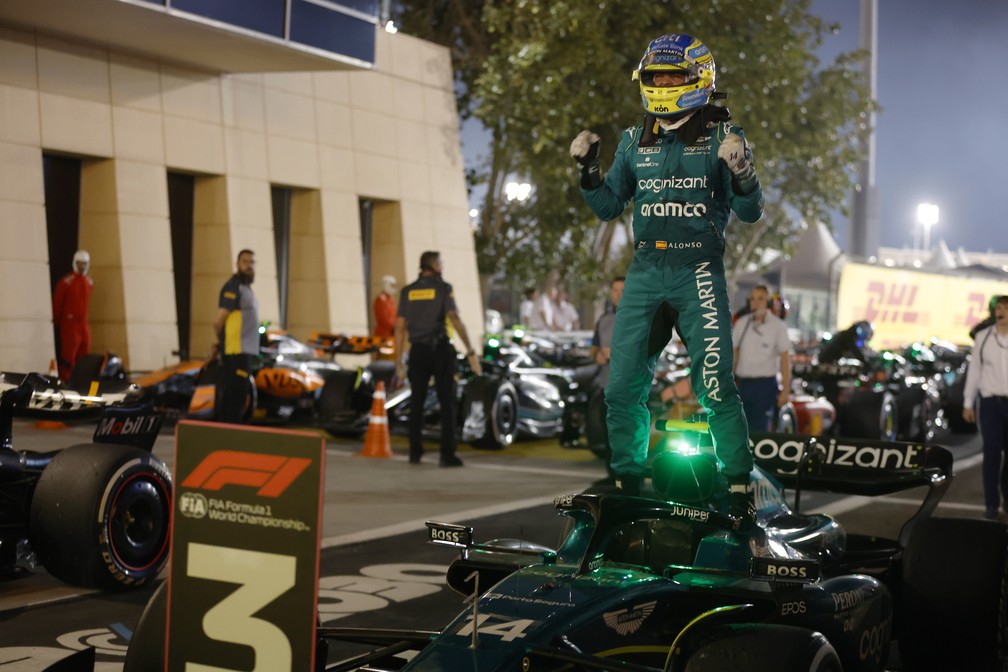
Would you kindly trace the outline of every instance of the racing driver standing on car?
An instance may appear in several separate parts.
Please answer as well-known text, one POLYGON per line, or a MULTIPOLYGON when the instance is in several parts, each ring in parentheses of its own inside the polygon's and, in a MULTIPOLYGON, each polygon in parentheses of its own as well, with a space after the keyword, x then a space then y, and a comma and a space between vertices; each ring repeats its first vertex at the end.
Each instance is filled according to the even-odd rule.
POLYGON ((733 377, 732 317, 729 307, 724 268, 725 230, 731 210, 743 221, 756 222, 762 215, 764 199, 743 130, 731 123, 728 109, 711 104, 715 86, 715 64, 711 52, 700 40, 685 34, 668 34, 651 41, 632 77, 639 82, 645 113, 644 124, 623 130, 610 170, 603 179, 598 160, 600 136, 584 130, 571 143, 571 156, 581 165, 581 188, 588 205, 605 222, 618 218, 630 200, 634 201, 633 227, 635 254, 627 273, 624 292, 615 321, 610 364, 610 382, 606 389, 607 421, 613 454, 611 464, 618 487, 631 494, 638 493, 647 458, 650 418, 646 403, 658 355, 647 352, 651 320, 664 301, 678 313, 678 329, 691 357, 691 385, 699 401, 707 410, 711 436, 729 486, 729 513, 744 523, 753 521, 755 510, 747 488, 753 463, 741 401, 733 377))

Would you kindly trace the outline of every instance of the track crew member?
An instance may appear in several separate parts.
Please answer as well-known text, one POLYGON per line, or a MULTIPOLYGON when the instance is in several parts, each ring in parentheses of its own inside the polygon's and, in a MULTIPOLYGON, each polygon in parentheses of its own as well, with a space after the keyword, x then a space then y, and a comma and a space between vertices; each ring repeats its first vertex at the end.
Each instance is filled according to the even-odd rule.
POLYGON ((68 380, 76 362, 90 351, 91 336, 88 318, 90 298, 93 287, 93 279, 87 276, 90 260, 89 253, 85 250, 78 250, 73 257, 73 271, 64 276, 57 282, 53 296, 53 318, 56 331, 57 354, 59 378, 64 381, 68 380))
POLYGON ((581 166, 581 189, 588 204, 599 218, 608 222, 620 216, 630 199, 634 201, 633 227, 635 251, 614 325, 609 386, 606 391, 608 429, 613 455, 611 464, 618 486, 631 493, 637 491, 646 466, 650 419, 646 402, 658 356, 648 352, 650 323, 664 301, 678 312, 678 329, 692 359, 691 384, 699 402, 707 409, 712 439, 729 485, 730 512, 741 520, 752 520, 755 511, 746 490, 753 463, 741 401, 734 381, 731 321, 723 260, 725 229, 731 210, 743 221, 754 222, 761 218, 764 201, 749 148, 741 129, 731 123, 728 110, 710 104, 715 88, 715 62, 705 44, 688 35, 670 33, 650 42, 633 77, 638 81, 646 114, 644 124, 623 131, 610 170, 603 180, 598 160, 599 135, 583 130, 572 142, 570 153, 581 166))
POLYGON ((250 402, 249 378, 253 363, 258 355, 260 338, 257 300, 251 288, 255 273, 255 254, 250 250, 244 249, 238 254, 236 273, 225 283, 220 292, 218 311, 213 323, 214 332, 216 339, 213 346, 214 354, 220 354, 223 369, 221 379, 222 389, 215 404, 215 412, 218 422, 242 423, 246 416, 247 406, 250 402))
POLYGON ((985 517, 989 519, 999 518, 999 509, 1008 513, 1008 295, 997 297, 994 303, 994 324, 977 331, 967 374, 964 391, 963 419, 970 423, 978 422, 983 444, 982 476, 985 502, 985 517))
POLYGON ((454 299, 452 286, 441 278, 443 267, 439 252, 427 250, 420 257, 420 275, 416 281, 404 287, 400 293, 397 318, 395 325, 396 377, 402 381, 404 344, 409 338, 408 379, 411 389, 409 425, 409 460, 411 464, 419 464, 424 452, 422 437, 424 406, 431 376, 433 376, 440 409, 441 432, 439 465, 443 467, 462 467, 463 463, 456 455, 455 411, 456 379, 456 352, 447 333, 446 320, 450 320, 465 347, 469 364, 476 376, 481 373, 480 363, 472 347, 465 327, 460 319, 454 299))
POLYGON ((373 302, 374 322, 374 336, 386 339, 393 337, 396 318, 396 302, 394 296, 397 289, 397 282, 395 276, 385 274, 382 278, 382 285, 380 293, 373 302))
POLYGON ((736 381, 750 431, 767 432, 774 426, 775 410, 785 405, 790 397, 791 365, 790 360, 791 346, 786 323, 769 310, 770 298, 768 288, 763 285, 758 285, 750 291, 749 302, 750 312, 738 318, 733 331, 734 360, 736 381), (778 384, 778 372, 781 377, 780 388, 778 384))

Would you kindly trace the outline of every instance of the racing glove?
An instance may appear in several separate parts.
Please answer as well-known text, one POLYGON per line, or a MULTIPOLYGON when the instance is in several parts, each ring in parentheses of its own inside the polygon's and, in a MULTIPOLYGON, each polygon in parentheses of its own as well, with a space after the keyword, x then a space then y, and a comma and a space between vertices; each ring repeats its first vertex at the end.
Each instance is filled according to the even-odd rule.
POLYGON ((746 485, 740 484, 733 484, 729 486, 728 501, 728 515, 735 520, 735 529, 738 530, 751 525, 755 523, 755 507, 752 496, 748 493, 746 485))
POLYGON ((580 183, 582 188, 588 190, 594 190, 602 184, 602 178, 598 158, 600 143, 600 136, 590 130, 582 130, 573 140, 570 147, 570 153, 572 157, 581 166, 582 174, 580 183))
POLYGON ((728 133, 718 149, 718 158, 724 161, 733 174, 733 190, 739 194, 749 194, 755 189, 758 183, 754 167, 752 153, 747 141, 736 133, 728 133))

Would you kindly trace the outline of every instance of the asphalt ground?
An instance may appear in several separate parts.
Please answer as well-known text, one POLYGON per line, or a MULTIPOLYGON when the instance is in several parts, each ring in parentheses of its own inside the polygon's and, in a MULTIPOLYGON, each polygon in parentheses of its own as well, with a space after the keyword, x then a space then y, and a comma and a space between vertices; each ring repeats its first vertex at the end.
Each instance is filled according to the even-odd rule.
MULTIPOLYGON (((562 527, 552 507, 553 496, 582 490, 606 475, 602 463, 586 450, 561 448, 556 441, 520 442, 502 451, 480 451, 461 444, 459 451, 467 466, 451 470, 438 467, 435 446, 421 465, 409 465, 404 437, 392 436, 393 458, 383 459, 361 457, 362 442, 327 438, 326 483, 318 610, 324 623, 365 627, 439 629, 462 608, 460 597, 444 585, 444 571, 454 555, 451 549, 426 544, 425 520, 474 524, 478 542, 501 537, 520 538, 550 546, 557 542, 562 527)), ((119 672, 131 632, 153 588, 122 594, 98 593, 65 586, 40 569, 0 584, 0 672, 35 672, 85 646, 96 647, 99 672, 119 672)), ((848 529, 892 538, 920 502, 923 492, 909 491, 896 496, 867 499, 808 493, 802 498, 802 509, 830 512, 848 529)), ((937 515, 979 518, 983 512, 980 479, 979 437, 975 435, 939 435, 937 442, 950 448, 956 458, 955 477, 937 515)), ((17 421, 14 430, 16 449, 47 450, 90 441, 91 426, 73 426, 60 430, 39 430, 30 422, 17 421)), ((154 452, 171 465, 174 442, 169 430, 159 438, 154 452)), ((346 652, 334 648, 330 661, 346 652)))

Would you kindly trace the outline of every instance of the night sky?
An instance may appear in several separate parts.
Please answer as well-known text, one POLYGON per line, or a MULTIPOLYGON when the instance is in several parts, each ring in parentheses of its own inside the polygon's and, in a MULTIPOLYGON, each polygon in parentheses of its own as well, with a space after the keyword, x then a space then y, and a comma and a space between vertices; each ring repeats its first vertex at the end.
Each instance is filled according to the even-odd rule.
MULTIPOLYGON (((877 118, 876 175, 880 204, 879 244, 892 247, 912 247, 918 202, 932 202, 940 207, 940 221, 931 231, 932 246, 943 238, 952 250, 1008 252, 1008 229, 1003 196, 1008 190, 1008 4, 1002 0, 878 0, 878 65, 877 96, 882 109, 877 118)), ((842 31, 826 40, 824 55, 858 48, 860 38, 859 15, 861 0, 812 0, 813 13, 842 23, 842 31)), ((842 248, 849 249, 846 218, 834 218, 835 237, 842 248)))

